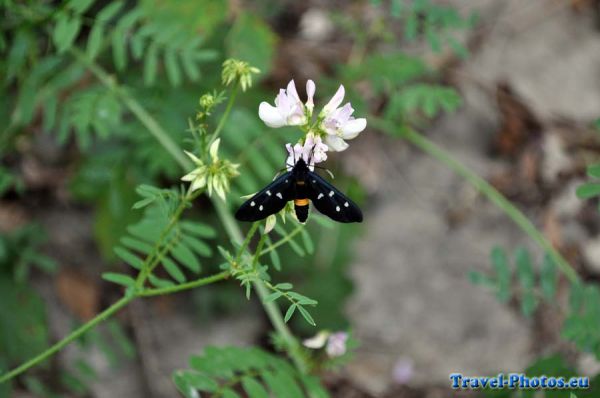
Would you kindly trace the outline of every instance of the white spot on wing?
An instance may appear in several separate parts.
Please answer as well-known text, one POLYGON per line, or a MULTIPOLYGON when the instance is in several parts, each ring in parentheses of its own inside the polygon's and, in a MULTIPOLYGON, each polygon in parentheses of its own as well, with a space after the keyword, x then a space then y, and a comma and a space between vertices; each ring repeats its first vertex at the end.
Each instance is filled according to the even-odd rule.
POLYGON ((340 211, 340 207, 338 206, 336 206, 336 211, 339 212, 340 211))
POLYGON ((277 194, 276 192, 276 196, 281 199, 283 199, 282 195, 279 191, 277 194))
POLYGON ((253 200, 250 204, 251 207, 254 207, 255 206, 255 202, 253 200))
POLYGON ((318 197, 317 198, 317 199, 321 199, 324 195, 323 193, 319 193, 318 197))
POLYGON ((261 204, 259 207, 259 211, 262 211, 263 210, 263 206, 261 204))
POLYGON ((344 205, 345 207, 349 207, 349 203, 347 202, 345 202, 344 205))
POLYGON ((269 196, 271 196, 271 192, 268 190, 267 189, 266 194, 269 196))
POLYGON ((330 190, 329 196, 332 197, 333 197, 334 193, 333 189, 331 192, 330 190))

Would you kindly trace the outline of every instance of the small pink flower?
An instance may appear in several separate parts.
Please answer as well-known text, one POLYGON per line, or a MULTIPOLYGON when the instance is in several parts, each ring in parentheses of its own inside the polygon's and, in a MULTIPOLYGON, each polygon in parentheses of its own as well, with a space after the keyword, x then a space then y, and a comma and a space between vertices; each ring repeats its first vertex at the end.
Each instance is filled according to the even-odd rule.
POLYGON ((322 114, 324 118, 321 124, 321 128, 327 133, 325 140, 329 148, 335 151, 344 151, 349 145, 344 141, 357 137, 359 133, 363 131, 366 127, 366 118, 360 118, 356 119, 352 115, 354 111, 350 103, 346 103, 343 107, 339 107, 343 100, 345 93, 343 85, 340 85, 336 93, 323 109, 322 114))
POLYGON ((326 352, 329 357, 337 357, 341 356, 345 354, 347 350, 346 344, 348 339, 348 334, 345 332, 337 332, 330 335, 327 341, 326 352))
POLYGON ((314 171, 314 166, 316 163, 320 163, 326 160, 327 156, 326 152, 329 150, 328 146, 323 143, 321 137, 316 137, 310 132, 305 139, 304 146, 298 143, 293 146, 289 143, 285 145, 289 155, 286 162, 287 171, 291 170, 297 161, 302 158, 308 165, 311 171, 314 171))
POLYGON ((311 115, 314 108, 314 101, 313 103, 314 96, 316 89, 315 83, 311 80, 309 79, 306 84, 307 97, 308 97, 306 104, 306 107, 311 115))
MULTIPOLYGON (((267 126, 276 128, 286 126, 302 125, 307 123, 307 118, 305 106, 300 99, 293 80, 288 83, 286 90, 281 89, 275 100, 275 107, 264 101, 259 105, 259 117, 264 121, 267 126)), ((310 80, 307 83, 307 89, 308 97, 307 106, 314 106, 312 103, 315 90, 314 82, 310 80)))
POLYGON ((414 368, 413 361, 409 358, 400 358, 395 364, 392 373, 392 378, 396 383, 401 385, 406 384, 413 378, 414 374, 414 368))

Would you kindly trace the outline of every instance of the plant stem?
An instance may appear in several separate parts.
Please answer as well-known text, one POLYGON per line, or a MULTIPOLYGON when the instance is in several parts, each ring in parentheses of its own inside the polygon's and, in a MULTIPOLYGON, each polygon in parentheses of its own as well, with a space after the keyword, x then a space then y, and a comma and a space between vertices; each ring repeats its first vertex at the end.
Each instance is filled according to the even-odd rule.
POLYGON ((260 252, 260 253, 259 257, 264 255, 274 250, 278 247, 286 243, 291 240, 294 236, 301 232, 304 227, 303 225, 298 225, 292 232, 260 252))
POLYGON ((264 246, 267 236, 268 235, 263 233, 260 238, 259 242, 256 247, 252 262, 252 267, 255 271, 258 264, 259 259, 261 255, 263 246, 264 246))
MULTIPOLYGON (((155 245, 155 249, 163 245, 163 241, 168 235, 178 222, 183 212, 187 207, 189 202, 191 201, 203 192, 203 189, 192 192, 190 185, 185 195, 171 217, 171 218, 168 224, 161 233, 155 245)), ((154 269, 160 262, 169 249, 168 244, 155 254, 150 255, 145 259, 143 267, 138 275, 136 279, 136 286, 138 290, 141 290, 146 280, 152 273, 154 269)))
POLYGON ((42 362, 59 351, 67 345, 78 338, 92 328, 96 326, 117 312, 135 298, 135 296, 125 296, 106 309, 91 320, 81 326, 66 337, 55 344, 40 354, 0 377, 0 384, 1 384, 24 372, 30 368, 42 362))
POLYGON ((266 298, 269 294, 268 290, 262 280, 255 280, 253 284, 259 298, 273 326, 284 340, 286 343, 290 356, 296 367, 301 373, 308 373, 308 366, 305 361, 301 351, 301 347, 298 341, 286 325, 276 304, 272 302, 265 302, 266 298))
POLYGON ((144 290, 139 293, 139 297, 148 297, 175 293, 191 289, 209 284, 215 282, 226 279, 231 275, 229 271, 223 271, 223 272, 206 277, 200 278, 196 280, 181 284, 173 286, 163 288, 149 289, 144 290))
POLYGON ((138 101, 127 92, 123 87, 119 86, 114 77, 109 74, 97 64, 91 60, 79 49, 72 47, 69 51, 78 61, 86 65, 99 81, 118 96, 129 109, 176 161, 182 166, 185 171, 190 170, 193 166, 191 162, 185 155, 179 146, 175 143, 167 132, 162 127, 143 107, 138 101))
MULTIPOLYGON (((301 348, 298 341, 293 335, 285 323, 281 314, 276 304, 272 302, 265 302, 265 299, 268 295, 268 291, 262 280, 257 280, 253 282, 254 288, 273 326, 287 344, 289 353, 291 358, 298 370, 304 373, 308 372, 308 367, 301 352, 301 348)), ((212 202, 230 238, 240 245, 243 244, 243 240, 241 231, 228 210, 225 203, 217 198, 212 198, 212 202)))
MULTIPOLYGON (((185 157, 184 153, 160 125, 141 105, 137 100, 127 93, 127 91, 118 86, 114 79, 99 66, 87 58, 83 52, 74 48, 71 52, 76 59, 86 65, 102 83, 118 95, 131 111, 177 162, 181 165, 184 170, 190 170, 193 166, 190 160, 185 157)), ((307 367, 299 350, 299 344, 286 325, 276 305, 272 302, 264 303, 267 291, 262 281, 255 281, 254 286, 269 317, 274 327, 287 343, 290 349, 289 353, 298 369, 305 372, 307 367)), ((243 236, 238 226, 224 202, 216 197, 211 197, 212 202, 223 225, 230 239, 241 245, 243 241, 243 236)), ((215 139, 224 126, 232 108, 236 96, 238 83, 236 83, 225 111, 213 135, 215 139)))
MULTIPOLYGON (((400 135, 402 137, 447 166, 456 173, 462 177, 469 183, 479 192, 485 196, 502 211, 519 227, 543 249, 544 249, 558 266, 571 283, 579 283, 579 278, 576 272, 568 262, 552 245, 545 237, 519 209, 488 182, 472 171, 453 157, 449 153, 421 134, 407 127, 400 135)), ((377 128, 384 130, 393 135, 398 135, 396 131, 387 122, 377 119, 376 124, 377 128)))
POLYGON ((253 237, 260 223, 259 221, 253 223, 244 240, 239 250, 235 260, 236 264, 234 265, 237 266, 237 262, 238 264, 242 255, 246 250, 252 237, 253 237))
MULTIPOLYGON (((129 295, 123 297, 104 311, 40 354, 0 377, 1 384, 19 375, 47 359, 91 329, 110 317, 137 297, 147 297, 178 292, 226 279, 230 274, 227 270, 220 273, 176 286, 166 288, 145 290, 135 295, 129 295)), ((119 96, 124 103, 129 109, 177 162, 181 165, 184 170, 190 170, 193 166, 191 161, 185 157, 182 151, 156 120, 124 89, 116 84, 116 80, 95 63, 87 58, 84 53, 73 47, 70 52, 78 61, 84 63, 97 78, 109 89, 119 96)), ((264 303, 264 299, 268 293, 262 281, 255 281, 254 286, 269 317, 275 328, 288 344, 290 355, 297 368, 304 373, 308 370, 300 351, 300 346, 283 321, 278 309, 274 303, 264 303)), ((213 196, 212 201, 222 222, 230 238, 241 245, 243 238, 240 230, 226 207, 225 203, 213 196)), ((216 138, 223 127, 232 107, 237 91, 237 83, 233 90, 225 112, 213 136, 216 138)), ((183 205, 178 211, 177 218, 184 209, 183 205)), ((257 222, 254 227, 259 227, 257 222)), ((142 282, 146 277, 141 277, 142 282)))
POLYGON ((218 124, 209 141, 209 146, 217 137, 218 139, 219 134, 225 125, 231 111, 236 98, 239 86, 239 81, 236 80, 235 84, 231 90, 231 93, 225 110, 218 124))

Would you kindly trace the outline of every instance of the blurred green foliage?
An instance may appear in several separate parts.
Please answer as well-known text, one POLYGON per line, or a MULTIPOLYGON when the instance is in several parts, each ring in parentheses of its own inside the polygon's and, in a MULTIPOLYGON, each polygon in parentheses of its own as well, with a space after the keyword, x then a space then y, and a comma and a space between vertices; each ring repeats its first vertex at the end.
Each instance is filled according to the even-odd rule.
MULTIPOLYGON (((511 390, 507 388, 501 389, 485 389, 483 395, 487 398, 500 398, 509 397, 532 398, 560 398, 568 396, 571 397, 575 396, 581 398, 592 398, 597 397, 600 392, 600 376, 596 376, 590 379, 590 388, 585 390, 559 389, 552 390, 524 389, 520 391, 511 390)), ((568 362, 562 354, 551 354, 537 359, 522 372, 529 377, 541 376, 556 377, 563 377, 567 380, 572 377, 579 376, 579 372, 568 362)))
MULTIPOLYGON (((13 1, 4 2, 5 17, 0 34, 0 68, 5 71, 0 89, 2 134, 0 138, 0 190, 2 194, 29 194, 21 182, 18 157, 27 148, 18 143, 33 141, 36 134, 48 134, 64 149, 75 148, 68 189, 74 201, 90 204, 94 210, 94 233, 99 251, 113 265, 105 278, 127 284, 131 281, 119 264, 136 265, 138 256, 148 254, 148 243, 135 234, 136 229, 154 230, 148 226, 162 216, 155 210, 161 207, 154 202, 146 212, 130 211, 139 198, 134 188, 140 184, 159 185, 178 179, 181 174, 179 167, 132 113, 122 94, 130 95, 161 124, 175 142, 183 146, 188 138, 188 117, 194 114, 199 96, 215 87, 220 79, 220 65, 223 59, 234 56, 257 66, 266 77, 272 66, 278 37, 260 15, 244 11, 232 19, 228 17, 229 3, 224 1, 198 1, 158 2, 150 0, 136 2, 114 1, 72 0, 59 2, 40 1, 29 4, 13 1), (98 70, 108 73, 109 82, 98 79, 98 70)), ((330 224, 331 237, 326 248, 316 245, 305 231, 279 252, 271 252, 269 258, 274 268, 280 265, 279 257, 292 258, 286 251, 303 251, 304 260, 290 261, 277 277, 299 279, 299 286, 309 286, 324 302, 315 317, 317 323, 337 328, 347 325, 339 309, 352 288, 344 273, 354 235, 330 224), (313 258, 318 259, 306 278, 303 269, 313 258)), ((256 117, 257 104, 268 97, 259 90, 251 90, 244 97, 223 131, 223 155, 243 164, 244 174, 234 182, 232 207, 238 204, 241 196, 256 191, 280 169, 286 157, 283 144, 298 138, 290 128, 282 133, 264 134, 266 130, 256 117)), ((26 242, 17 239, 14 244, 1 244, 2 253, 17 251, 19 267, 11 270, 10 279, 19 274, 24 284, 11 293, 33 307, 25 316, 19 310, 8 313, 14 318, 1 318, 0 325, 28 344, 27 350, 11 344, 15 354, 7 357, 0 366, 7 368, 25 360, 48 344, 43 304, 26 282, 30 264, 49 267, 50 263, 26 242), (21 332, 26 326, 38 335, 31 339, 21 332)), ((162 277, 153 276, 151 283, 159 287, 182 282, 199 270, 196 255, 212 257, 210 246, 188 229, 191 235, 177 236, 186 241, 162 259, 162 277)), ((45 382, 32 376, 25 380, 29 390, 50 396, 53 390, 44 387, 45 382)), ((236 291, 224 288, 223 302, 236 301, 239 309, 242 298, 236 291)), ((207 221, 213 221, 208 204, 200 200, 196 209, 207 221)), ((80 374, 73 373, 62 378, 76 392, 77 379, 88 380, 80 374)), ((278 226, 278 233, 284 236, 293 225, 278 226)), ((187 232, 182 224, 178 232, 187 232)), ((314 225, 310 234, 320 229, 314 225)))
POLYGON ((239 387, 251 398, 265 398, 271 396, 297 398, 309 397, 318 398, 325 398, 330 396, 320 384, 319 380, 313 376, 303 374, 299 372, 287 361, 257 348, 219 347, 213 347, 209 346, 204 349, 203 355, 191 356, 190 361, 190 369, 177 371, 174 376, 174 381, 179 391, 186 397, 198 397, 198 390, 210 395, 206 396, 230 398, 240 397, 239 392, 239 387))
MULTIPOLYGON (((510 264, 509 257, 504 249, 497 247, 491 251, 491 261, 493 268, 491 273, 472 271, 469 276, 472 283, 486 287, 494 292, 498 300, 505 303, 511 300, 518 303, 522 314, 526 317, 532 317, 542 303, 562 315, 563 320, 561 337, 571 342, 582 352, 592 353, 600 360, 600 334, 597 326, 600 322, 600 290, 597 284, 579 282, 570 285, 568 306, 563 304, 557 295, 559 280, 557 268, 548 255, 544 257, 541 266, 535 266, 528 251, 523 248, 516 249, 514 256, 514 266, 510 264)), ((572 377, 578 374, 561 355, 554 355, 546 358, 539 358, 522 372, 528 376, 535 376, 539 375, 572 377)), ((509 396, 532 397, 536 391, 507 392, 510 390, 489 390, 485 395, 491 397, 504 397, 509 392, 509 396)), ((566 390, 544 391, 541 396, 549 398, 565 396, 566 390)), ((578 392, 579 397, 595 397, 597 385, 592 391, 578 392)), ((591 381, 591 386, 595 386, 594 381, 600 381, 600 374, 591 381)))
MULTIPOLYGON (((588 199, 600 197, 600 182, 596 181, 591 182, 587 182, 579 186, 576 191, 577 196, 581 199, 588 199)), ((587 167, 587 175, 591 178, 596 179, 600 179, 600 164, 593 164, 587 167)), ((597 208, 600 213, 600 201, 597 208)))

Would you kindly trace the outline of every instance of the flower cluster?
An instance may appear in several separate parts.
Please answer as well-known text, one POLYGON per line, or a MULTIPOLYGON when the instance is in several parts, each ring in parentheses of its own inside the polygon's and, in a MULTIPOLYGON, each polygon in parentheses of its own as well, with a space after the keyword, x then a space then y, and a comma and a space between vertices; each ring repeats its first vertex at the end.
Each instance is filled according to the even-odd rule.
POLYGON ((287 148, 290 155, 288 159, 288 168, 290 160, 297 160, 301 157, 306 161, 311 161, 311 166, 327 159, 326 151, 343 151, 349 146, 346 141, 357 137, 366 127, 366 119, 352 117, 354 110, 350 103, 342 104, 345 94, 344 85, 340 86, 335 94, 319 113, 315 122, 313 124, 314 96, 317 87, 311 79, 306 83, 307 100, 304 104, 298 94, 294 81, 292 79, 288 84, 286 89, 281 89, 274 102, 275 106, 263 101, 259 107, 259 116, 267 126, 275 128, 286 126, 302 126, 307 133, 303 141, 293 146, 289 143, 287 148))
POLYGON ((298 143, 293 146, 290 143, 286 144, 286 148, 288 152, 288 157, 286 161, 286 166, 288 171, 292 169, 296 161, 297 161, 301 158, 308 164, 311 171, 314 170, 314 164, 322 162, 326 160, 327 156, 326 152, 329 150, 328 146, 323 143, 321 137, 317 136, 310 132, 306 137, 303 144, 298 143))
POLYGON ((336 332, 332 333, 327 331, 320 331, 317 335, 303 341, 303 345, 308 348, 315 349, 320 349, 325 347, 325 351, 330 358, 340 357, 346 353, 347 349, 347 344, 349 336, 347 332, 336 332))
POLYGON ((222 82, 226 87, 235 81, 238 80, 243 91, 252 86, 252 74, 256 74, 260 72, 258 68, 250 66, 247 62, 234 59, 228 59, 223 63, 222 76, 222 82))
POLYGON ((216 139, 211 145, 209 149, 209 153, 211 162, 207 163, 200 159, 192 153, 185 151, 197 167, 193 171, 182 177, 183 181, 191 182, 190 189, 192 192, 206 187, 210 197, 213 191, 225 201, 225 194, 229 189, 229 180, 239 174, 237 170, 240 165, 231 163, 228 159, 219 159, 218 152, 220 139, 216 139))

